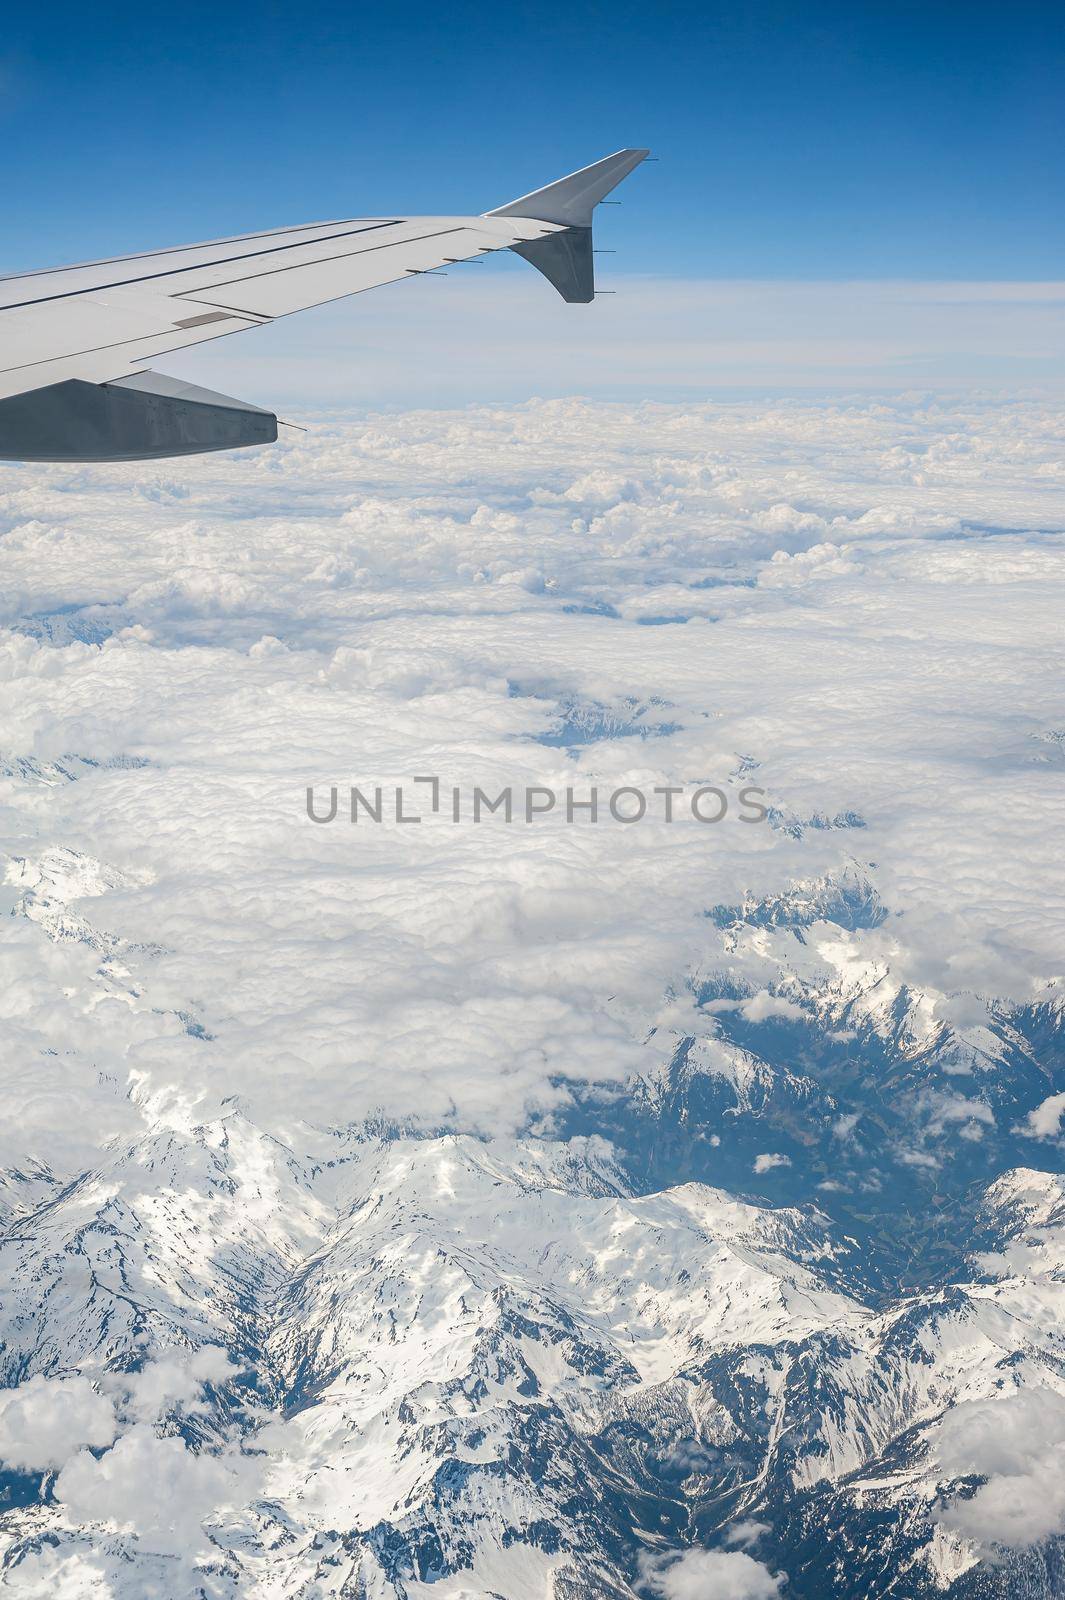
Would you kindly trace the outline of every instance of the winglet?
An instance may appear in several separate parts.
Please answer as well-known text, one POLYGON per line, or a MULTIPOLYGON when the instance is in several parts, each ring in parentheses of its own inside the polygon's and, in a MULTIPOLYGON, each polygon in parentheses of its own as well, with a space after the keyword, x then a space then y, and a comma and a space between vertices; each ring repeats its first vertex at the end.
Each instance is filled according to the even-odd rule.
POLYGON ((571 226, 591 227, 594 207, 649 155, 648 149, 625 149, 592 164, 547 186, 490 211, 485 215, 524 217, 571 226))
POLYGON ((490 212, 488 216, 528 218, 560 225, 563 231, 513 245, 512 249, 537 268, 569 303, 589 303, 595 297, 591 224, 595 206, 650 154, 646 149, 625 149, 607 157, 579 171, 490 212))

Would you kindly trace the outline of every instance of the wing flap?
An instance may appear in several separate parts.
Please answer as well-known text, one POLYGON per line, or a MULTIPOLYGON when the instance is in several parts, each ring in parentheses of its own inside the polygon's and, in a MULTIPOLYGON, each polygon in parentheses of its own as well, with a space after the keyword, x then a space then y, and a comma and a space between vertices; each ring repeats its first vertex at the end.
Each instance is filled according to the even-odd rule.
POLYGON ((0 312, 0 399, 75 378, 98 383, 123 376, 146 359, 149 350, 170 350, 256 325, 254 318, 230 312, 211 311, 211 322, 200 321, 204 308, 193 308, 182 300, 124 289, 105 294, 81 295, 0 312))

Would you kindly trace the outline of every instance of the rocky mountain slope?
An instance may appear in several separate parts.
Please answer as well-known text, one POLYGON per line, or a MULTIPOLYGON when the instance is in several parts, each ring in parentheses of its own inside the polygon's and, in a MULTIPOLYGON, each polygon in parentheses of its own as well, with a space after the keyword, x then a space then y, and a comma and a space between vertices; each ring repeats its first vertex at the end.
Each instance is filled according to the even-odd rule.
POLYGON ((974 1198, 962 1270, 924 1292, 887 1298, 863 1285, 857 1243, 819 1209, 753 1205, 700 1181, 639 1194, 602 1139, 479 1142, 467 1137, 337 1137, 299 1155, 236 1113, 206 1126, 159 1131, 74 1182, 42 1195, 39 1175, 12 1180, 0 1262, 4 1384, 49 1379, 44 1411, 79 1375, 115 1401, 115 1443, 27 1464, 6 1477, 4 1584, 35 1593, 93 1561, 107 1592, 326 1596, 643 1595, 648 1564, 692 1547, 726 1548, 736 1529, 755 1529, 752 1559, 787 1578, 789 1595, 886 1594, 948 1592, 959 1595, 1055 1594, 1052 1547, 988 1565, 979 1542, 945 1515, 972 1476, 943 1469, 936 1448, 946 1409, 1047 1391, 1065 1397, 1065 1194, 1060 1180, 1031 1169, 1012 1170, 974 1198), (209 1475, 195 1537, 179 1538, 114 1459, 134 1441, 181 1452, 184 1504, 195 1506, 199 1471, 209 1475), (73 1467, 109 1472, 109 1516, 100 1524, 73 1467), (229 1357, 199 1382, 193 1361, 206 1350, 229 1357), (151 1415, 128 1400, 138 1382, 157 1396, 151 1415))

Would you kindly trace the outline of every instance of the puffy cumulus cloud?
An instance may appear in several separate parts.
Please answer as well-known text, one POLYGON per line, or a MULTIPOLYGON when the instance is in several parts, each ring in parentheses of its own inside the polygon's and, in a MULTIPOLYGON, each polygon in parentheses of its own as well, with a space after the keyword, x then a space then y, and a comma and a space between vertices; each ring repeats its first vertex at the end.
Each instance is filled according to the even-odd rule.
POLYGON ((135 1537, 143 1551, 195 1558, 211 1548, 203 1523, 246 1500, 251 1479, 245 1462, 190 1452, 180 1437, 159 1437, 146 1425, 136 1425, 125 1433, 112 1448, 97 1458, 86 1449, 69 1460, 56 1479, 53 1495, 68 1520, 78 1526, 103 1524, 135 1537))
MULTIPOLYGON (((1042 996, 1065 943, 1065 884, 1054 844, 1060 796, 1060 626, 1065 570, 1053 530, 1064 527, 1059 414, 1049 403, 930 402, 917 397, 866 403, 631 405, 569 401, 326 421, 297 442, 237 457, 123 467, 5 467, 0 489, 6 584, 0 604, 0 803, 9 870, 0 925, 8 1159, 33 1155, 69 1175, 152 1112, 206 1116, 233 1095, 267 1128, 354 1123, 368 1116, 493 1133, 555 1115, 574 1082, 618 1082, 667 1058, 685 1018, 654 1022, 691 971, 727 963, 748 1023, 795 1020, 799 1000, 781 996, 770 927, 733 946, 708 911, 781 897, 790 884, 862 870, 885 913, 869 928, 822 923, 788 957, 814 983, 844 983, 869 970, 941 997, 1042 996), (668 823, 658 800, 631 826, 609 816, 609 793, 718 785, 730 803, 722 823, 701 824, 683 803, 668 823), (473 788, 557 795, 534 822, 470 818, 473 788), (350 785, 382 795, 382 822, 348 821, 350 785), (338 793, 338 820, 322 826, 306 816, 306 790, 338 793), (771 821, 741 821, 739 791, 764 788, 771 821), (595 789, 601 814, 567 823, 564 802, 595 789), (414 778, 438 776, 439 808, 414 778)), ((951 1126, 973 1137, 989 1126, 974 1094, 951 1126)), ((982 1000, 943 1009, 950 1026, 980 1028, 982 1000)))
POLYGON ((771 1531, 770 1526, 753 1519, 744 1519, 729 1526, 725 1534, 726 1543, 731 1546, 739 1546, 744 1549, 748 1549, 771 1531))
POLYGON ((772 1019, 781 1019, 791 1021, 802 1020, 804 1014, 801 1006, 783 996, 774 994, 764 989, 740 1004, 739 1009, 746 1020, 756 1023, 772 1019))
POLYGON ((983 1127, 995 1127, 994 1111, 982 1100, 956 1094, 938 1094, 928 1099, 929 1113, 928 1130, 936 1136, 957 1127, 960 1136, 972 1139, 980 1139, 983 1127))
POLYGON ((61 1466, 74 1452, 84 1447, 100 1448, 112 1444, 118 1428, 112 1399, 96 1390, 86 1377, 47 1378, 37 1374, 15 1388, 0 1392, 0 1461, 15 1470, 44 1471, 61 1466))
POLYGON ((224 1350, 217 1346, 206 1345, 192 1351, 176 1350, 158 1356, 136 1372, 124 1375, 112 1375, 107 1382, 125 1418, 138 1421, 156 1421, 177 1407, 187 1411, 201 1408, 205 1384, 219 1385, 229 1381, 239 1370, 224 1350))
MULTIPOLYGON (((52 1494, 66 1521, 78 1528, 105 1527, 136 1540, 140 1550, 193 1561, 211 1547, 204 1525, 230 1507, 244 1504, 258 1483, 254 1461, 228 1448, 216 1453, 191 1451, 180 1436, 161 1436, 154 1425, 175 1409, 201 1410, 204 1385, 225 1383, 237 1370, 224 1351, 214 1346, 165 1352, 131 1374, 105 1374, 101 1393, 83 1376, 50 1379, 38 1375, 0 1395, 0 1460, 10 1469, 42 1471, 59 1468, 52 1494)), ((75 1550, 60 1557, 44 1551, 20 1563, 12 1586, 20 1593, 108 1593, 107 1565, 98 1568, 92 1555, 75 1550)))
POLYGON ((977 995, 944 995, 934 1005, 934 1015, 955 1029, 977 1028, 986 1026, 988 1019, 987 1002, 977 995))
MULTIPOLYGON (((106 1374, 101 1393, 86 1377, 48 1378, 38 1375, 0 1395, 0 1460, 6 1467, 26 1471, 58 1470, 52 1495, 67 1523, 79 1528, 103 1526, 135 1540, 140 1550, 194 1561, 211 1546, 203 1524, 248 1499, 259 1482, 254 1461, 227 1447, 216 1453, 191 1451, 181 1437, 160 1435, 155 1426, 178 1407, 187 1412, 201 1411, 204 1385, 225 1383, 237 1370, 224 1351, 213 1345, 166 1352, 131 1374, 106 1374)), ((43 1551, 20 1563, 13 1587, 20 1593, 109 1593, 107 1567, 97 1568, 92 1556, 75 1550, 60 1558, 43 1551)))
POLYGON ((774 1152, 756 1154, 752 1169, 756 1174, 761 1175, 778 1168, 791 1166, 790 1158, 785 1154, 774 1152))
POLYGON ((1065 1530, 1065 1396, 1046 1387, 1021 1390, 1003 1398, 961 1403, 948 1412, 939 1428, 936 1451, 941 1470, 957 1477, 978 1477, 986 1479, 972 1495, 956 1494, 938 1514, 941 1525, 982 1545, 1028 1547, 1065 1530))
POLYGON ((766 1565, 742 1551, 687 1550, 677 1556, 645 1562, 642 1575, 648 1592, 665 1600, 774 1600, 782 1593, 783 1575, 772 1573, 766 1565))
POLYGON ((1030 1137, 1038 1139, 1050 1139, 1057 1138, 1061 1132, 1062 1119, 1065 1114, 1065 1093, 1059 1093, 1048 1097, 1029 1112, 1019 1131, 1030 1137))

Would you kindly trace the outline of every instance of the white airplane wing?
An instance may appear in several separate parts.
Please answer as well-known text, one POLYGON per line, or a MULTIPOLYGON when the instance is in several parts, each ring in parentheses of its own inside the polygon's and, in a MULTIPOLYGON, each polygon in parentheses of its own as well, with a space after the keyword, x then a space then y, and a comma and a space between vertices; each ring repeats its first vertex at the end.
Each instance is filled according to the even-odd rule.
POLYGON ((281 316, 501 249, 513 249, 539 268, 569 302, 586 303, 594 297, 591 228, 594 206, 647 156, 647 150, 629 148, 484 215, 354 219, 279 230, 0 279, 0 460, 126 460, 195 453, 273 441, 278 424, 273 413, 156 373, 150 365, 166 353, 271 322, 281 316))

